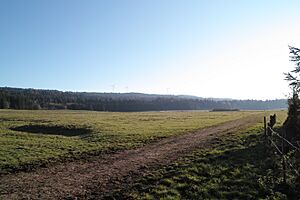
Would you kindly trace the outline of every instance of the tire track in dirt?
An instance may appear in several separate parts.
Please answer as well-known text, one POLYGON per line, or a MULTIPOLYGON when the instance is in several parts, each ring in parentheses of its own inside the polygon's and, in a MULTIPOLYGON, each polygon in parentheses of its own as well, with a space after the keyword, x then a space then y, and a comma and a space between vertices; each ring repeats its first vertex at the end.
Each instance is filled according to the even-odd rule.
POLYGON ((131 174, 142 175, 147 169, 168 164, 198 148, 203 148, 209 145, 211 140, 225 132, 231 130, 236 130, 250 126, 260 121, 261 115, 256 115, 236 120, 200 130, 196 132, 163 139, 155 143, 148 144, 140 148, 120 152, 96 157, 90 161, 81 160, 65 163, 58 164, 47 168, 40 168, 32 172, 19 172, 14 174, 10 174, 2 176, 0 182, 0 199, 62 199, 66 198, 73 199, 88 199, 96 196, 92 194, 104 194, 113 188, 117 187, 121 188, 125 179, 132 179, 131 174))

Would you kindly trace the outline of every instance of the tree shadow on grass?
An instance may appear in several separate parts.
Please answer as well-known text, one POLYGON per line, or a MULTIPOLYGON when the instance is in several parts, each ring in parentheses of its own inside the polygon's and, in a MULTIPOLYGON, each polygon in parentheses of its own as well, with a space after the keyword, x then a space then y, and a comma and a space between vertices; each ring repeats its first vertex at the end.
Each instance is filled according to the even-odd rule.
MULTIPOLYGON (((251 135, 245 139, 242 148, 225 150, 223 154, 209 156, 209 162, 215 167, 220 165, 228 168, 231 173, 237 168, 241 172, 239 176, 235 175, 230 177, 234 180, 242 180, 242 185, 239 182, 231 181, 229 187, 238 189, 240 187, 246 186, 248 189, 257 192, 254 196, 256 198, 267 198, 288 199, 300 199, 300 191, 295 186, 297 185, 294 178, 290 178, 287 183, 283 183, 282 161, 274 147, 270 145, 265 137, 261 135, 251 135)), ((287 170, 288 174, 292 175, 291 171, 287 170)))
POLYGON ((297 191, 292 191, 291 187, 282 185, 281 182, 280 160, 275 156, 274 151, 266 142, 265 138, 260 135, 250 135, 243 138, 230 138, 220 141, 210 150, 199 151, 192 155, 181 160, 174 164, 152 171, 145 176, 139 179, 121 191, 111 193, 104 199, 115 199, 120 197, 128 199, 133 199, 143 197, 153 199, 212 199, 253 199, 275 197, 278 199, 298 199, 297 191))

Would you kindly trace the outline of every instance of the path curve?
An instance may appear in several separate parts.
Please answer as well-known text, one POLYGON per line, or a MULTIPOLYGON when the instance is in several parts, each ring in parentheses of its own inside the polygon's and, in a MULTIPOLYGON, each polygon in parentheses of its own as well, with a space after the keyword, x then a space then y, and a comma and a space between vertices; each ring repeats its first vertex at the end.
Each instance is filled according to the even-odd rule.
POLYGON ((110 190, 112 185, 112 179, 114 184, 122 184, 122 179, 129 178, 132 173, 138 173, 142 174, 145 169, 157 166, 169 164, 184 155, 196 149, 207 146, 212 139, 224 132, 244 128, 260 121, 261 117, 257 115, 248 117, 236 120, 200 130, 196 132, 163 139, 155 143, 148 144, 140 148, 131 150, 127 150, 117 153, 97 157, 89 162, 82 160, 59 164, 45 168, 40 168, 32 172, 21 172, 2 176, 0 182, 0 199, 62 199, 67 197, 72 198, 78 197, 81 199, 88 199, 91 195, 92 190, 97 189, 97 193, 101 192, 104 193, 110 190), (114 180, 121 180, 119 182, 114 180))

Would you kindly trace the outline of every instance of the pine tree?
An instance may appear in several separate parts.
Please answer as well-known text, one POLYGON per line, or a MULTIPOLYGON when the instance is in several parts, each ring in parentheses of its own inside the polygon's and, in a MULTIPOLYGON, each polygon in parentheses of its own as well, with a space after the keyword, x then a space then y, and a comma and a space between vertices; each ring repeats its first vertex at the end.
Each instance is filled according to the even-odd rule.
POLYGON ((300 102, 299 98, 300 86, 300 49, 293 47, 289 46, 290 52, 290 61, 294 62, 296 66, 295 65, 295 69, 287 73, 284 73, 286 77, 285 78, 289 83, 290 88, 291 87, 292 91, 292 95, 290 99, 288 101, 289 108, 288 109, 288 117, 285 123, 285 126, 288 130, 288 136, 292 139, 299 139, 300 137, 299 133, 300 129, 300 122, 298 118, 299 118, 300 114, 300 102))

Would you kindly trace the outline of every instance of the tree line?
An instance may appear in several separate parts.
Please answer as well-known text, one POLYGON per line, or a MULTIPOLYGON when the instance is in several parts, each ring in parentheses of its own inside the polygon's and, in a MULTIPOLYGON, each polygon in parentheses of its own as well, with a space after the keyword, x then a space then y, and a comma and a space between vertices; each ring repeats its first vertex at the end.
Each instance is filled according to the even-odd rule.
POLYGON ((262 101, 260 100, 222 100, 208 99, 190 96, 177 95, 155 95, 136 93, 98 93, 76 92, 65 92, 54 90, 26 89, 4 87, 0 87, 0 109, 47 109, 51 110, 58 109, 83 110, 106 111, 117 111, 121 112, 132 111, 149 111, 172 110, 200 110, 223 109, 263 110, 272 109, 278 109, 287 108, 287 100, 283 99, 262 101))

